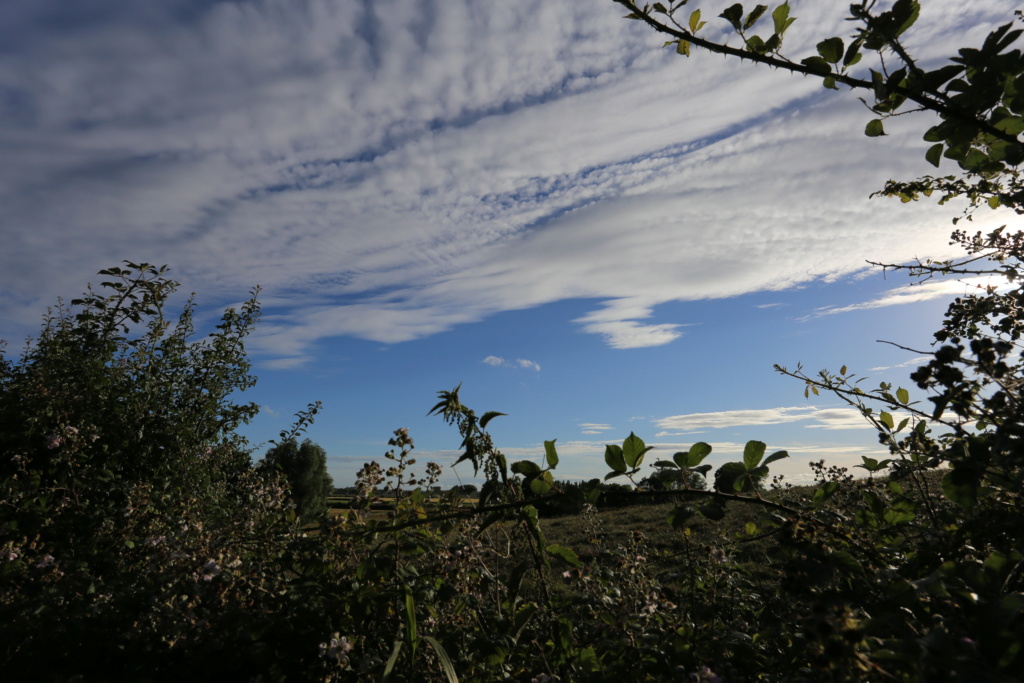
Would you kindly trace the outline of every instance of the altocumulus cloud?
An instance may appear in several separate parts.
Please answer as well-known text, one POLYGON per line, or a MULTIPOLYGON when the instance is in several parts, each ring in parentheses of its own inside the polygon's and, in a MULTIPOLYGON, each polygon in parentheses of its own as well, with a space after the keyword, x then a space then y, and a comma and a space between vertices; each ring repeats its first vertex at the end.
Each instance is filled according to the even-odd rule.
MULTIPOLYGON (((664 431, 657 434, 658 437, 701 432, 715 429, 772 425, 807 421, 805 428, 833 430, 864 429, 869 425, 860 411, 852 407, 830 408, 796 407, 780 407, 778 408, 722 411, 709 413, 695 413, 665 417, 655 420, 655 424, 664 431)), ((893 417, 897 422, 903 417, 894 412, 893 417)))
POLYGON ((541 368, 538 363, 525 359, 516 359, 512 362, 499 357, 491 355, 484 358, 483 363, 496 367, 513 367, 525 369, 531 369, 539 372, 541 368))
MULTIPOLYGON (((0 337, 17 338, 31 329, 39 309, 123 258, 169 264, 187 288, 226 304, 257 281, 263 286, 266 322, 249 347, 290 368, 314 359, 319 339, 345 335, 389 344, 417 339, 496 314, 571 298, 594 300, 594 311, 572 322, 616 348, 658 346, 679 340, 684 322, 652 320, 659 304, 776 290, 862 271, 866 259, 952 256, 944 237, 945 209, 865 201, 888 177, 912 177, 924 171, 902 146, 920 146, 918 127, 894 120, 885 143, 864 141, 865 116, 846 93, 828 94, 815 81, 738 65, 701 52, 684 61, 614 6, 566 0, 525 0, 513 3, 330 0, 241 2, 108 0, 85 4, 37 0, 0 3, 0 204, 4 249, 0 251, 0 337)), ((950 34, 977 44, 981 27, 1006 21, 1005 0, 935 1, 922 14, 910 49, 923 64, 943 54, 950 34)), ((802 3, 787 40, 793 54, 812 54, 821 35, 846 34, 842 13, 829 3, 802 3)))

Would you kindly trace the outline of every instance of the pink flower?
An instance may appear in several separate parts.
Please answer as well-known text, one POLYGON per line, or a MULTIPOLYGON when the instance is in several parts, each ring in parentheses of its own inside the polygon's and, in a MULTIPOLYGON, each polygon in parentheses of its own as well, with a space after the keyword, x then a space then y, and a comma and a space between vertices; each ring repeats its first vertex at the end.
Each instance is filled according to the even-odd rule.
POLYGON ((52 450, 57 448, 62 444, 62 439, 58 434, 52 433, 45 437, 45 444, 48 449, 52 450))

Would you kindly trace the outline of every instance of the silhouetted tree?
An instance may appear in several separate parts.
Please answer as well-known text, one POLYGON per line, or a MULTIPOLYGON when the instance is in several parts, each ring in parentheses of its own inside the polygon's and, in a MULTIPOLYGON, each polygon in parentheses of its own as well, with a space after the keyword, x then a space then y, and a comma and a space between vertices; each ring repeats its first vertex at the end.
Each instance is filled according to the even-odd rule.
POLYGON ((327 471, 325 450, 317 444, 306 438, 300 446, 295 438, 286 440, 270 449, 264 458, 264 466, 278 468, 287 478, 298 516, 304 522, 316 521, 324 516, 328 508, 327 498, 334 490, 333 481, 327 471))

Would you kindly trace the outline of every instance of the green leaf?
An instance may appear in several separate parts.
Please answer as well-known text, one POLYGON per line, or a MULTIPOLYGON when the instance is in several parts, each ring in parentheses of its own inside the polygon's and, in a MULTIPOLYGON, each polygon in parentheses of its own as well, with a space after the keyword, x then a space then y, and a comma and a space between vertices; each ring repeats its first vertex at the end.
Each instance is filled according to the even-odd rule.
POLYGON ((815 73, 822 75, 826 75, 832 72, 831 65, 819 56, 812 56, 801 60, 801 63, 810 70, 815 73))
POLYGON ((865 130, 865 135, 869 137, 876 137, 885 135, 883 124, 880 119, 874 119, 867 124, 865 130))
POLYGON ((763 15, 767 9, 767 6, 763 5, 757 5, 754 10, 751 11, 744 24, 744 30, 750 29, 763 15))
POLYGON ((423 635, 422 639, 433 648, 441 665, 448 683, 459 683, 458 675, 452 661, 440 642, 431 636, 423 635))
POLYGON ((685 527, 687 523, 697 512, 693 507, 687 505, 683 506, 676 506, 668 516, 668 521, 674 529, 681 529, 685 527))
POLYGON ((942 480, 942 489, 947 498, 963 508, 968 510, 972 509, 977 502, 980 480, 978 473, 966 467, 959 467, 951 470, 945 474, 942 480))
POLYGON ((691 43, 682 39, 677 42, 677 53, 688 57, 690 56, 691 49, 691 43))
POLYGON ((835 551, 828 554, 828 559, 830 563, 850 574, 864 575, 864 570, 860 562, 847 552, 843 551, 835 551))
POLYGON ((844 48, 844 44, 842 39, 838 37, 832 37, 822 41, 817 44, 817 50, 820 56, 827 62, 832 64, 836 64, 843 58, 844 48))
POLYGON ((898 37, 917 21, 920 11, 920 6, 918 0, 896 0, 892 8, 891 13, 897 27, 894 33, 894 37, 898 37))
POLYGON ((890 459, 886 459, 881 461, 865 456, 861 456, 863 463, 859 465, 855 465, 854 467, 860 467, 872 473, 884 470, 894 460, 890 459))
POLYGON ((879 421, 891 430, 894 428, 894 421, 892 416, 889 412, 882 411, 879 415, 879 421))
POLYGON ((659 460, 652 464, 655 467, 666 469, 664 468, 680 469, 676 462, 663 460, 659 460))
POLYGON ((757 467, 765 453, 766 448, 766 444, 760 441, 752 440, 747 442, 744 449, 744 465, 747 470, 751 470, 757 467))
POLYGON ((772 16, 774 24, 774 33, 781 38, 788 27, 795 21, 795 17, 790 19, 789 14, 789 6, 787 1, 780 5, 773 11, 772 16))
POLYGON ((926 153, 925 157, 927 161, 937 168, 939 167, 942 153, 944 147, 943 143, 938 143, 931 146, 926 153))
POLYGON ((506 414, 499 412, 495 411, 491 411, 484 414, 480 419, 479 424, 481 429, 486 428, 487 424, 494 418, 500 416, 505 416, 506 414))
POLYGON ((558 457, 555 445, 556 440, 544 441, 545 452, 547 464, 551 468, 555 468, 558 463, 558 457))
POLYGON ((644 454, 653 448, 645 445, 644 441, 632 433, 627 437, 623 443, 622 450, 625 463, 630 468, 638 467, 642 463, 644 454))
POLYGON ((606 464, 616 473, 626 473, 627 467, 622 448, 618 445, 610 444, 606 445, 605 458, 606 464))
POLYGON ((906 405, 909 401, 909 393, 906 389, 902 388, 898 388, 896 394, 897 399, 901 404, 906 405))
POLYGON ((530 481, 530 490, 536 495, 545 495, 551 492, 554 487, 552 474, 548 471, 545 471, 530 481))
POLYGON ((548 554, 563 560, 573 566, 581 566, 582 563, 576 553, 571 548, 556 544, 552 544, 547 546, 545 550, 548 554))
POLYGON ((788 451, 781 450, 774 453, 764 460, 761 466, 766 466, 775 461, 789 457, 788 451))
POLYGON ((689 20, 689 28, 691 33, 695 33, 707 23, 705 22, 700 22, 701 10, 696 8, 691 14, 689 20))
POLYGON ((702 516, 713 521, 719 521, 724 518, 726 512, 724 506, 719 501, 712 501, 714 502, 707 503, 699 507, 698 510, 702 516))
POLYGON ((529 460, 521 460, 512 464, 511 471, 516 474, 520 474, 526 477, 534 477, 539 475, 542 471, 539 465, 529 460))
POLYGON ((700 464, 702 460, 708 456, 712 451, 712 447, 708 444, 704 442, 698 442, 692 446, 690 450, 686 453, 676 453, 672 458, 682 467, 693 468, 700 464))
POLYGON ((400 640, 396 640, 391 654, 386 664, 383 674, 383 681, 388 681, 397 662, 404 642, 400 640))
POLYGON ((736 3, 722 12, 719 16, 729 21, 738 33, 741 29, 741 21, 743 13, 743 8, 741 4, 736 3))

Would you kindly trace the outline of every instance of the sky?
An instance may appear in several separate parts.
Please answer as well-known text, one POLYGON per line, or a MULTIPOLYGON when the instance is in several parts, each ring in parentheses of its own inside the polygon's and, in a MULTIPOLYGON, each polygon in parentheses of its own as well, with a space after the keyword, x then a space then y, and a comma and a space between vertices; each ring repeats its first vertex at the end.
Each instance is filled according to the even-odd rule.
MULTIPOLYGON (((325 448, 336 486, 350 486, 363 463, 383 456, 393 429, 409 427, 419 461, 445 465, 444 484, 480 482, 466 462, 452 469, 461 439, 456 431, 428 413, 439 391, 461 386, 461 400, 475 410, 507 413, 489 424, 496 444, 510 459, 542 459, 544 441, 555 439, 561 458, 556 477, 573 480, 604 476, 604 447, 635 433, 655 448, 649 461, 708 441, 714 466, 738 457, 749 438, 792 455, 772 467, 793 482, 808 481, 810 460, 848 466, 885 454, 869 425, 834 396, 804 397, 804 384, 773 371, 773 363, 814 372, 846 366, 872 388, 884 380, 905 387, 922 356, 879 340, 927 351, 947 303, 977 283, 933 280, 922 285, 867 263, 957 256, 948 236, 963 207, 868 197, 889 178, 910 179, 934 170, 924 161, 926 113, 887 121, 885 138, 862 135, 871 115, 852 92, 824 90, 820 82, 698 51, 684 59, 610 0, 237 0, 3 0, 0 7, 0 335, 15 353, 58 297, 73 298, 103 269, 126 260, 168 265, 185 292, 196 291, 201 323, 207 326, 259 284, 264 319, 247 345, 260 383, 240 397, 263 407, 246 432, 258 456, 310 401, 324 406, 307 436, 325 448)), ((935 65, 1014 17, 1008 0, 928 0, 906 47, 922 64, 935 65)), ((842 4, 793 0, 784 53, 798 59, 813 53, 819 39, 851 33, 842 4)), ((703 3, 708 38, 725 37, 724 3, 703 3)), ((1008 223, 1011 217, 987 209, 973 219, 978 230, 1008 223)))

